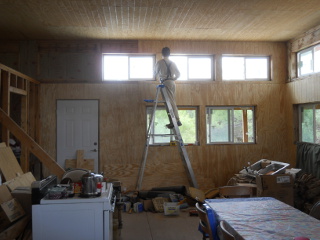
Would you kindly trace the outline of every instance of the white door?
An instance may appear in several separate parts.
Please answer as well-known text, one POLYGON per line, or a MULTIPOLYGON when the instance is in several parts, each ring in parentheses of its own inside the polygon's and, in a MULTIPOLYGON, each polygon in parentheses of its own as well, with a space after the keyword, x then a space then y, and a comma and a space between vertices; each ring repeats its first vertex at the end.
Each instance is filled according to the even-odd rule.
POLYGON ((58 100, 57 103, 57 161, 60 166, 65 169, 65 159, 76 159, 76 150, 84 150, 84 159, 94 159, 94 170, 97 174, 99 167, 98 163, 99 153, 98 130, 98 110, 99 104, 98 100, 58 100))

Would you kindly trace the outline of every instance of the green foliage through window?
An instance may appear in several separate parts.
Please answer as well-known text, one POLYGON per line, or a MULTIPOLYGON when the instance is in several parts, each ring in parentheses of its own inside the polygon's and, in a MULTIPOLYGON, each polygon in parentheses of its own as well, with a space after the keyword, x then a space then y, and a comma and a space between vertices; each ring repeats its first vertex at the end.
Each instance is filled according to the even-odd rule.
MULTIPOLYGON (((197 136, 197 108, 193 107, 179 107, 180 122, 181 121, 183 125, 179 127, 182 138, 185 144, 193 144, 197 145, 198 141, 197 136)), ((155 114, 155 118, 154 125, 151 129, 151 134, 153 134, 150 141, 150 145, 168 145, 170 142, 175 140, 174 136, 168 136, 168 134, 173 134, 173 130, 167 129, 165 125, 169 123, 168 115, 164 107, 158 107, 155 114)), ((148 129, 150 121, 153 111, 153 107, 147 107, 147 129, 148 129)))
POLYGON ((300 138, 299 140, 303 142, 307 142, 320 144, 320 104, 318 103, 316 104, 300 105, 299 108, 299 119, 300 138))
POLYGON ((255 143, 254 107, 250 106, 251 107, 207 107, 207 143, 255 143))
POLYGON ((298 76, 308 75, 313 73, 320 72, 320 44, 313 46, 303 50, 297 53, 298 65, 298 76))

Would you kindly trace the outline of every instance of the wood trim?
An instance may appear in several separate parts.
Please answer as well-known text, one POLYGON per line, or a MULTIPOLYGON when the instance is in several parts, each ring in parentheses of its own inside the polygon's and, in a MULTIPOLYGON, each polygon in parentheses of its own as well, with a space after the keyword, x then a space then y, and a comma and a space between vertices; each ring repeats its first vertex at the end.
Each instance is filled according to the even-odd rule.
POLYGON ((305 48, 309 47, 318 43, 320 43, 320 25, 316 27, 312 29, 311 29, 307 32, 299 37, 290 41, 292 46, 291 50, 293 51, 291 52, 297 52, 305 48))
POLYGON ((0 121, 6 128, 10 130, 13 134, 21 143, 23 145, 29 149, 49 170, 59 178, 62 178, 62 176, 65 172, 64 169, 59 166, 54 159, 43 150, 40 145, 35 142, 25 131, 21 128, 1 109, 0 110, 0 121))
POLYGON ((287 44, 288 60, 288 82, 292 81, 298 78, 297 67, 297 53, 302 50, 312 46, 320 43, 320 25, 316 27, 311 29, 307 32, 294 39, 290 40, 287 44))
MULTIPOLYGON (((22 96, 21 99, 21 128, 27 133, 29 133, 28 128, 28 122, 29 110, 28 112, 29 106, 29 101, 28 97, 30 96, 26 95, 28 96, 22 96)), ((27 147, 23 144, 21 144, 22 149, 21 150, 20 163, 22 168, 24 172, 28 172, 29 170, 29 151, 27 147)), ((28 86, 26 86, 27 90, 28 93, 28 86)))

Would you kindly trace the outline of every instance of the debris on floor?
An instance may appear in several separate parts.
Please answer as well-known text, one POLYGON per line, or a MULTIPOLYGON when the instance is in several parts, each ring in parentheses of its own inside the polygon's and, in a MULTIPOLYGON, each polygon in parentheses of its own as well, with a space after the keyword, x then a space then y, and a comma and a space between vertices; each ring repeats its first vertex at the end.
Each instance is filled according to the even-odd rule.
MULTIPOLYGON (((203 202, 206 198, 206 194, 202 190, 195 188, 191 187, 179 186, 173 186, 171 187, 161 187, 153 188, 149 190, 128 192, 123 194, 121 201, 123 202, 123 211, 130 213, 139 213, 143 211, 147 211, 157 213, 164 213, 165 216, 174 216, 179 215, 179 211, 182 209, 194 208, 196 202, 203 202)), ((190 209, 195 211, 193 211, 188 215, 192 216, 197 215, 195 209, 190 209)), ((211 190, 209 195, 214 195, 211 190)))

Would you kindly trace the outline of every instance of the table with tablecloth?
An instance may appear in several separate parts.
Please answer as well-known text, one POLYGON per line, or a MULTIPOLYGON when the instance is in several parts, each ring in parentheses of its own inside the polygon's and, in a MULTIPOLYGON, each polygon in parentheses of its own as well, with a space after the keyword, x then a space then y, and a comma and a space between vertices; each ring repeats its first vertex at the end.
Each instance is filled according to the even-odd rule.
POLYGON ((206 202, 214 212, 217 222, 223 220, 227 222, 230 227, 237 233, 237 239, 254 240, 291 240, 295 237, 303 236, 311 239, 312 240, 320 240, 320 221, 298 210, 293 207, 273 198, 267 197, 262 198, 245 198, 223 199, 207 199, 206 202))

